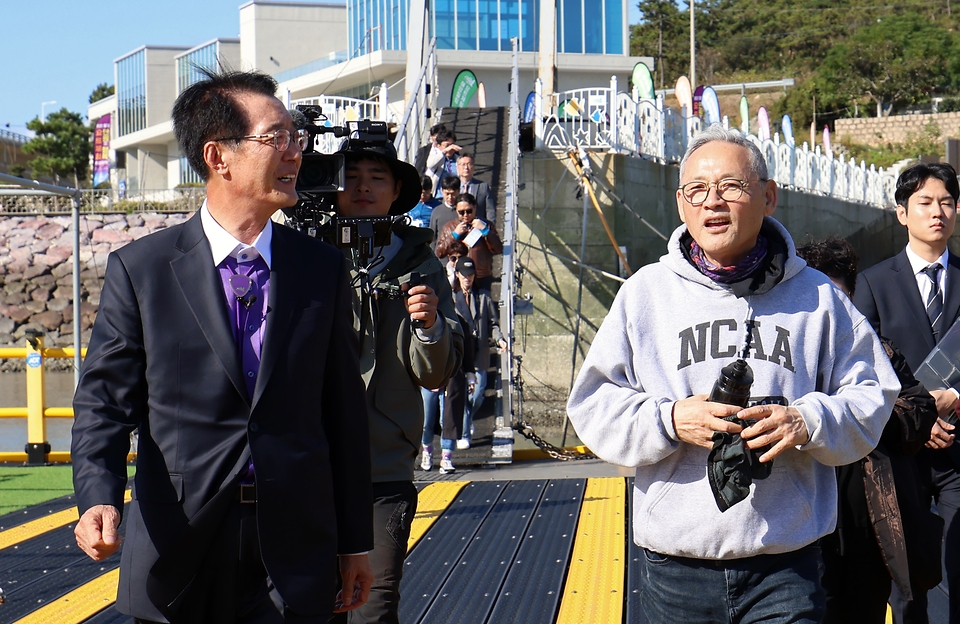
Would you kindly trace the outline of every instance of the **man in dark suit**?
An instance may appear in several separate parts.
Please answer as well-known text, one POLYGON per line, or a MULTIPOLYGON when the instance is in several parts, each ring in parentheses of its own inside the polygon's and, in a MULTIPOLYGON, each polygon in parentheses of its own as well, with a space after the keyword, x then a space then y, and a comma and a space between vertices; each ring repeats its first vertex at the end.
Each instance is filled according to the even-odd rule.
POLYGON ((477 200, 477 216, 490 223, 496 223, 496 201, 487 183, 474 177, 475 165, 473 155, 462 151, 457 161, 457 170, 461 183, 460 192, 472 194, 477 200))
POLYGON ((344 589, 336 610, 355 609, 366 600, 373 577, 365 552, 373 548, 369 432, 345 260, 337 249, 269 221, 272 213, 297 201, 295 184, 306 139, 275 95, 276 81, 255 71, 212 74, 182 92, 173 108, 174 129, 181 151, 207 183, 207 201, 188 222, 135 241, 109 257, 100 307, 76 395, 72 451, 80 521, 74 529, 79 547, 97 561, 119 549, 118 526, 126 522, 116 609, 142 622, 211 623, 325 622, 335 606, 338 561, 344 589), (129 513, 122 518, 129 434, 139 430, 137 470, 129 513))
MULTIPOLYGON (((898 221, 907 228, 908 245, 901 253, 870 268, 858 277, 854 303, 871 323, 879 335, 890 340, 904 355, 911 369, 916 370, 937 343, 960 316, 960 259, 948 251, 947 245, 956 225, 957 203, 960 192, 956 172, 949 164, 918 164, 902 173, 897 182, 896 195, 898 221)), ((917 460, 923 475, 929 475, 929 482, 923 494, 936 500, 938 513, 944 518, 944 554, 950 597, 950 623, 960 623, 960 525, 954 525, 957 508, 960 504, 960 447, 954 445, 954 427, 946 421, 955 410, 960 393, 956 387, 930 391, 936 401, 939 418, 917 460)), ((914 601, 902 601, 895 587, 891 599, 895 622, 927 622, 927 601, 924 593, 916 591, 914 601)))

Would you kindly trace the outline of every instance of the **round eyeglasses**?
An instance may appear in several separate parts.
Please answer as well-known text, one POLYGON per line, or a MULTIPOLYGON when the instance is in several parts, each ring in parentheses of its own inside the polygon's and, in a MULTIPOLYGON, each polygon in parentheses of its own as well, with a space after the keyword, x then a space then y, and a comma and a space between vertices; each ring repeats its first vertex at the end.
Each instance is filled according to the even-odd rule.
POLYGON ((223 141, 230 141, 253 140, 262 141, 268 139, 274 148, 281 152, 287 151, 293 139, 301 151, 305 150, 310 143, 310 132, 304 129, 299 129, 292 133, 286 129, 278 129, 272 133, 249 135, 233 137, 221 137, 215 140, 216 142, 223 141))
MULTIPOLYGON (((716 187, 719 198, 725 201, 737 201, 751 181, 732 178, 726 178, 716 182, 692 181, 681 186, 679 190, 686 201, 692 205, 699 205, 706 201, 709 194, 710 187, 716 187)), ((767 182, 766 178, 758 178, 759 182, 767 182)))

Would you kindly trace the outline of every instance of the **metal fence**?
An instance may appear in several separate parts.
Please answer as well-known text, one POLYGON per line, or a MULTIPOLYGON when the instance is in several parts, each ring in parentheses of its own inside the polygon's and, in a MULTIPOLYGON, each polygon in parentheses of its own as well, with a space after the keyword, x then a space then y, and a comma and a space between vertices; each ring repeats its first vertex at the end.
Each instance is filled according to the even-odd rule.
MULTIPOLYGON (((82 189, 80 211, 90 213, 118 212, 123 213, 150 212, 194 212, 200 208, 206 196, 206 188, 185 188, 133 191, 125 193, 122 198, 116 190, 106 189, 82 189)), ((0 215, 37 214, 69 214, 72 209, 72 200, 68 197, 59 196, 42 191, 5 188, 0 190, 0 215)))
MULTIPOLYGON (((535 133, 540 147, 564 152, 576 147, 631 154, 668 163, 680 162, 689 139, 701 130, 702 124, 699 117, 689 117, 665 105, 662 95, 655 100, 640 99, 635 95, 619 91, 616 77, 612 77, 609 87, 572 90, 553 94, 543 94, 540 79, 535 82, 535 133)), ((822 152, 819 146, 812 149, 806 142, 797 147, 792 136, 782 140, 778 132, 770 139, 763 140, 752 134, 747 135, 763 152, 771 178, 784 188, 883 207, 893 207, 896 173, 851 159, 847 161, 822 152)), ((723 117, 723 127, 730 127, 728 117, 723 117)))
MULTIPOLYGON (((300 105, 313 105, 320 106, 325 118, 320 125, 331 126, 343 126, 349 121, 355 121, 365 119, 381 120, 389 122, 388 95, 388 87, 386 83, 381 83, 377 99, 363 100, 355 98, 336 96, 322 96, 292 100, 290 104, 290 108, 300 105)), ((342 139, 335 136, 331 133, 318 135, 316 150, 321 153, 332 153, 337 150, 342 139)))

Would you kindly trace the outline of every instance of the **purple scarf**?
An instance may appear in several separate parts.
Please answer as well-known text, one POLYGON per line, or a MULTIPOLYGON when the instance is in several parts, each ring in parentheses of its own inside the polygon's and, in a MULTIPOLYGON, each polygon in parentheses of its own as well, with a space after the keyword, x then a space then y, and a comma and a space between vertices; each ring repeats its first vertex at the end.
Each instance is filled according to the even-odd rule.
POLYGON ((690 254, 693 262, 699 271, 714 281, 727 284, 738 281, 751 274, 763 261, 767 255, 768 243, 766 237, 758 234, 757 242, 745 258, 737 264, 732 266, 720 267, 714 265, 708 260, 695 240, 691 240, 690 254))

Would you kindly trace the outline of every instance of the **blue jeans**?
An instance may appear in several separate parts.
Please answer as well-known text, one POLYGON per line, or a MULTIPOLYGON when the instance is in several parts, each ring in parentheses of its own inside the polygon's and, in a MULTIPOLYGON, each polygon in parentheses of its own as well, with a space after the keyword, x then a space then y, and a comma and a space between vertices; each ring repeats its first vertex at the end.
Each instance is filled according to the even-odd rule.
MULTIPOLYGON (((424 426, 422 434, 422 445, 429 446, 433 443, 435 427, 442 412, 444 391, 434 392, 425 388, 421 388, 421 393, 424 406, 424 426)), ((448 440, 441 437, 441 446, 442 450, 451 451, 455 449, 455 439, 448 440)))
POLYGON ((794 552, 723 561, 705 560, 667 556, 643 549, 642 570, 640 585, 642 608, 648 624, 684 622, 710 624, 725 622, 743 624, 754 622, 777 623, 820 623, 825 611, 825 594, 820 584, 822 561, 819 546, 812 544, 794 552))
POLYGON ((487 370, 477 370, 475 373, 477 381, 473 392, 469 394, 465 408, 463 423, 463 433, 462 438, 471 439, 471 428, 473 419, 483 402, 484 398, 484 391, 486 387, 488 372, 487 370))

